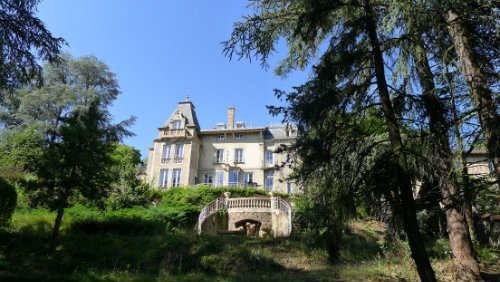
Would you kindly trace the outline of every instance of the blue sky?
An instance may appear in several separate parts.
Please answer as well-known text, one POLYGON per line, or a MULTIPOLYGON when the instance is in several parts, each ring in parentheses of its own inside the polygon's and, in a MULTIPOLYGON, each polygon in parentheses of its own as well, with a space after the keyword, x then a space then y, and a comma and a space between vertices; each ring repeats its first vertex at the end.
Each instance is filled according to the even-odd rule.
POLYGON ((179 101, 185 100, 187 90, 195 107, 202 130, 220 121, 227 122, 227 110, 230 105, 236 108, 235 119, 256 126, 265 126, 267 122, 278 123, 282 120, 269 115, 265 105, 277 105, 281 103, 273 96, 273 89, 290 90, 294 86, 304 83, 309 75, 309 71, 293 73, 285 80, 275 76, 271 68, 286 55, 286 49, 280 48, 278 53, 270 59, 271 70, 265 70, 255 61, 229 59, 223 56, 221 42, 228 39, 232 30, 233 22, 242 20, 242 16, 252 13, 246 1, 237 0, 189 1, 171 1, 147 0, 143 1, 93 0, 43 0, 38 7, 38 15, 54 36, 63 37, 70 46, 63 49, 76 57, 93 54, 108 65, 117 76, 122 93, 115 102, 111 111, 117 121, 123 120, 132 115, 137 117, 137 122, 131 129, 137 136, 125 139, 124 143, 139 149, 144 157, 158 134, 157 128, 167 120, 179 101))

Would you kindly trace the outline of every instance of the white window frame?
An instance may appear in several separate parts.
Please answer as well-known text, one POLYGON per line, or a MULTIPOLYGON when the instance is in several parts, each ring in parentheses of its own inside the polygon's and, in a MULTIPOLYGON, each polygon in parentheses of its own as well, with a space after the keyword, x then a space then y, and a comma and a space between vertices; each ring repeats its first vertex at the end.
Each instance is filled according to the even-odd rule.
POLYGON ((238 140, 243 140, 244 139, 243 134, 236 134, 236 135, 235 139, 238 140))
POLYGON ((181 176, 182 170, 180 169, 173 169, 172 176, 172 187, 176 187, 180 186, 181 182, 181 176))
POLYGON ((235 160, 233 160, 237 163, 243 163, 244 161, 243 154, 244 152, 242 148, 239 148, 235 149, 235 160))
POLYGON ((230 170, 229 173, 229 179, 228 186, 231 187, 236 187, 238 186, 239 172, 238 170, 230 170))
POLYGON ((209 185, 213 184, 213 173, 208 173, 204 175, 204 183, 202 184, 209 185))
POLYGON ((168 169, 160 169, 160 174, 158 186, 162 188, 164 188, 168 187, 168 169))
POLYGON ((224 171, 216 171, 216 187, 222 187, 224 182, 224 171))
POLYGON ((266 151, 265 161, 266 165, 273 165, 273 151, 266 151))
POLYGON ((267 190, 273 190, 274 182, 274 173, 272 172, 269 172, 265 173, 265 186, 267 190))
POLYGON ((163 145, 162 158, 165 159, 170 159, 171 153, 171 145, 163 145))
POLYGON ((251 183, 249 182, 253 183, 253 172, 248 172, 244 174, 244 182, 247 183, 251 183))
POLYGON ((217 141, 224 141, 225 140, 225 136, 223 135, 218 135, 217 137, 217 141))
POLYGON ((224 159, 224 149, 217 149, 216 152, 215 159, 215 163, 223 163, 224 159))
POLYGON ((182 121, 180 120, 174 120, 173 123, 173 129, 181 129, 182 127, 182 121))
POLYGON ((184 145, 182 144, 177 144, 175 150, 175 158, 180 159, 182 159, 184 155, 184 145))

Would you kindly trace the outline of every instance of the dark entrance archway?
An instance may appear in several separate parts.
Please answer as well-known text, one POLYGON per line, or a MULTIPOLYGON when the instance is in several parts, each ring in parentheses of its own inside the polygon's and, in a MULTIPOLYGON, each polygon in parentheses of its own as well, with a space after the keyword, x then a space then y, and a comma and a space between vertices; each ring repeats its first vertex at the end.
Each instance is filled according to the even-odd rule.
POLYGON ((239 230, 243 231, 248 235, 257 235, 259 232, 260 228, 263 224, 261 222, 253 219, 243 219, 234 223, 236 229, 239 230))

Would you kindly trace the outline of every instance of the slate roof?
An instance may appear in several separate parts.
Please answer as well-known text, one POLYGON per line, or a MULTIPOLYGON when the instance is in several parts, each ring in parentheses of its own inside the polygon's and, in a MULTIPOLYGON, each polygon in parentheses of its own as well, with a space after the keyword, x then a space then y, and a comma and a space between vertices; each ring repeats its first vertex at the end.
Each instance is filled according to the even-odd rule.
POLYGON ((297 136, 297 130, 294 126, 293 131, 291 135, 286 137, 285 126, 281 126, 279 127, 267 127, 265 132, 264 135, 264 139, 266 140, 277 139, 292 138, 296 138, 297 136))
POLYGON ((161 128, 165 128, 169 126, 170 122, 175 119, 175 114, 178 110, 186 119, 186 127, 195 127, 199 129, 200 129, 199 123, 194 109, 195 107, 190 101, 187 101, 183 102, 179 102, 179 104, 170 117, 161 128))

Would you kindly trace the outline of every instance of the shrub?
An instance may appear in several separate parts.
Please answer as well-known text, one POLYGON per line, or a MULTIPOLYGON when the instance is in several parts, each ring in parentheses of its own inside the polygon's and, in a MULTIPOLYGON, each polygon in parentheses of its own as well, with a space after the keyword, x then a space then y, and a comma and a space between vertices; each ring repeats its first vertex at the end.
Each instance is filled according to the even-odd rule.
POLYGON ((102 233, 125 234, 133 234, 152 235, 170 231, 174 228, 192 228, 196 222, 200 209, 199 207, 186 205, 179 202, 166 202, 159 206, 155 207, 147 207, 137 206, 132 208, 109 211, 103 211, 78 205, 68 209, 66 214, 72 218, 70 230, 72 232, 88 234, 102 233))
POLYGON ((14 186, 10 184, 4 179, 0 177, 0 228, 7 227, 12 217, 12 215, 16 207, 17 199, 17 194, 14 186))
POLYGON ((114 188, 113 190, 105 201, 104 205, 107 209, 118 210, 118 209, 131 208, 135 206, 143 206, 145 207, 161 200, 161 192, 156 189, 151 189, 150 185, 146 183, 142 183, 134 187, 121 190, 122 189, 114 188))
MULTIPOLYGON (((269 191, 260 189, 250 188, 224 187, 213 188, 206 186, 201 186, 196 188, 182 187, 173 187, 168 189, 167 191, 163 192, 163 199, 169 201, 178 201, 183 202, 187 204, 194 205, 200 205, 202 206, 219 197, 223 197, 225 192, 231 192, 231 197, 250 197, 258 195, 269 195, 269 191)), ((276 195, 285 198, 289 195, 279 193, 275 193, 276 195)))
POLYGON ((438 259, 448 259, 452 257, 452 252, 450 243, 448 239, 444 238, 439 238, 441 239, 433 240, 427 243, 426 246, 426 250, 430 257, 438 259))

